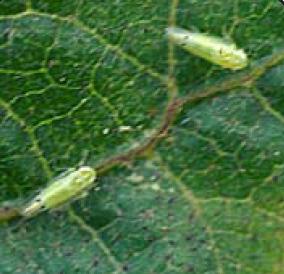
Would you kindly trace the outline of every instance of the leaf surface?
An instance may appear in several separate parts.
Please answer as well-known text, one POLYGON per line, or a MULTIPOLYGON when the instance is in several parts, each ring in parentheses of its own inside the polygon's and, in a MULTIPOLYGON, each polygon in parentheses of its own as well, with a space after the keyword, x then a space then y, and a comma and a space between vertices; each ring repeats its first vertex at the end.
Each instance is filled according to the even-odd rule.
POLYGON ((284 8, 279 1, 262 0, 255 3, 246 0, 234 1, 181 1, 108 1, 72 1, 14 0, 0 5, 0 201, 18 204, 27 200, 57 175, 83 161, 87 165, 103 168, 106 163, 111 163, 98 178, 98 189, 91 191, 87 198, 77 201, 64 210, 42 214, 30 220, 17 220, 0 226, 0 273, 129 273, 138 274, 161 273, 253 274, 284 273, 284 213, 283 192, 284 188, 283 101, 283 24, 284 8), (251 63, 245 71, 233 72, 221 69, 168 43, 164 32, 166 27, 176 24, 187 29, 195 29, 219 36, 228 36, 248 53, 251 63), (176 101, 181 111, 171 107, 176 101))

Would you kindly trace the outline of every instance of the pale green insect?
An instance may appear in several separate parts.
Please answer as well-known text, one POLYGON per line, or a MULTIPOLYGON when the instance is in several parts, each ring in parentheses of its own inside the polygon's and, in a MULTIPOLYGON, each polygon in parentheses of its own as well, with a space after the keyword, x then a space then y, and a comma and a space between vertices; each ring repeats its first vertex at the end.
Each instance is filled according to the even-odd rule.
POLYGON ((193 54, 203 58, 213 63, 221 66, 228 69, 237 70, 241 69, 247 66, 248 60, 246 53, 241 49, 237 49, 236 45, 233 43, 217 37, 209 36, 209 35, 200 33, 187 31, 187 30, 175 27, 170 27, 166 29, 167 36, 170 40, 179 45, 193 54))
POLYGON ((69 201, 71 201, 81 196, 92 186, 94 181, 96 178, 96 171, 92 168, 88 166, 83 166, 76 170, 73 170, 63 174, 53 180, 53 182, 45 188, 25 206, 22 208, 21 215, 26 217, 30 217, 42 211, 47 210, 58 208, 60 206, 69 201))

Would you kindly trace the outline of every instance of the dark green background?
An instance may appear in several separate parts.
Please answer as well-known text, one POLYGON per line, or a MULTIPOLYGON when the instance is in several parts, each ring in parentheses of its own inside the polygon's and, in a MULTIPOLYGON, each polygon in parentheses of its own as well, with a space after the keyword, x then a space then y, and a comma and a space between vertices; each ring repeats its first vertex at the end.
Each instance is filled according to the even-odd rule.
MULTIPOLYGON (((149 157, 135 162, 127 167, 117 167, 98 178, 99 188, 64 211, 44 214, 23 223, 15 221, 0 227, 0 273, 128 273, 139 274, 162 273, 250 274, 284 273, 284 173, 284 126, 283 64, 279 63, 249 87, 241 87, 195 104, 185 106, 166 137, 149 157)), ((177 26, 223 36, 229 36, 248 53, 249 59, 257 63, 259 59, 269 56, 283 47, 284 7, 276 0, 249 1, 245 0, 233 1, 155 0, 92 1, 80 0, 45 1, 35 0, 0 1, 0 201, 24 201, 55 176, 85 159, 85 164, 95 166, 101 161, 140 144, 160 123, 166 105, 172 93, 165 80, 170 66, 176 79, 179 96, 183 96, 201 84, 210 87, 220 84, 223 79, 234 78, 238 73, 223 70, 176 47, 173 58, 163 31, 169 24, 170 16, 175 14, 177 26), (122 126, 131 126, 129 131, 120 130, 122 126)))

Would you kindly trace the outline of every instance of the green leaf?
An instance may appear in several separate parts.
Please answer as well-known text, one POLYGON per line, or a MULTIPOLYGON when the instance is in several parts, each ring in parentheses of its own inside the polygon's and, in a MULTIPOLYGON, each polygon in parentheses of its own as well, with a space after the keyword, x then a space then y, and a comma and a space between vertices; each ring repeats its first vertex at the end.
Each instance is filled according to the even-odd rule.
MULTIPOLYGON (((255 274, 284 273, 284 199, 283 90, 283 24, 284 8, 279 1, 201 1, 130 1, 73 1, 16 0, 0 3, 0 201, 2 205, 19 206, 26 202, 51 179, 69 168, 76 167, 80 162, 98 168, 98 189, 90 191, 88 196, 59 211, 46 212, 28 220, 20 218, 0 225, 0 273, 129 273, 138 274, 161 273, 255 274), (228 36, 248 53, 251 63, 245 71, 235 72, 224 70, 184 51, 168 42, 164 32, 166 26, 175 25, 188 29, 196 29, 216 36, 228 36)), ((0 210, 0 221, 14 216, 14 211, 6 213, 3 206, 0 210)))

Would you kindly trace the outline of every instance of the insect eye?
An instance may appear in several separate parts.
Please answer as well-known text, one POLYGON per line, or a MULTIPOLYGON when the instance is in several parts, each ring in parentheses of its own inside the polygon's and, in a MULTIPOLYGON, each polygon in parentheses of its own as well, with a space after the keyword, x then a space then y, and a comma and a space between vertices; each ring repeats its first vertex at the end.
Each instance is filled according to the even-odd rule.
POLYGON ((221 55, 226 58, 227 57, 230 55, 230 53, 229 55, 226 51, 225 52, 223 48, 220 48, 219 53, 221 55))

